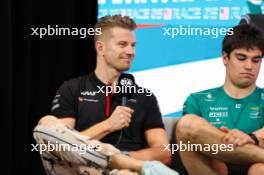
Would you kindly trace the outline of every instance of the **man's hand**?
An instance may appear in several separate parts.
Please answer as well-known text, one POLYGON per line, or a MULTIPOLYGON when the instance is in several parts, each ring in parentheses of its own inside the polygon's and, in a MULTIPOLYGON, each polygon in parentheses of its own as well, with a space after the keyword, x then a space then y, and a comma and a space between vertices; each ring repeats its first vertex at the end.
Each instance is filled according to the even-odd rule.
POLYGON ((110 131, 112 132, 123 129, 124 128, 128 127, 131 121, 131 117, 134 111, 134 110, 128 107, 121 106, 117 106, 115 110, 114 110, 112 114, 106 121, 109 125, 110 127, 110 131))
POLYGON ((257 138, 259 138, 264 139, 264 126, 263 128, 258 130, 252 133, 255 134, 257 138))
POLYGON ((242 146, 246 144, 255 144, 255 141, 247 134, 237 129, 233 129, 231 130, 227 128, 222 126, 220 129, 222 131, 226 133, 227 133, 225 137, 223 138, 223 142, 227 144, 234 144, 236 146, 242 146))
POLYGON ((255 134, 257 138, 259 141, 259 147, 260 145, 263 149, 264 147, 264 127, 252 133, 255 134))

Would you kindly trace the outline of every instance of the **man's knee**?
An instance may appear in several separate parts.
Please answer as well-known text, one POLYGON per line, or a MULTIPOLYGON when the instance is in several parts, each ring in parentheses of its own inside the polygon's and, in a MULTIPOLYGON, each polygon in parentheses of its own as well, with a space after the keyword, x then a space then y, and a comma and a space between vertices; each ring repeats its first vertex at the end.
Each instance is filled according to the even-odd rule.
POLYGON ((248 173, 248 175, 264 175, 264 163, 258 163, 254 164, 251 166, 250 167, 248 173))
POLYGON ((39 120, 38 125, 44 125, 56 122, 58 122, 58 120, 55 116, 49 115, 47 115, 43 117, 39 120))
POLYGON ((178 139, 189 139, 195 136, 195 132, 196 134, 200 128, 206 121, 202 118, 198 116, 190 114, 183 116, 177 123, 176 129, 175 130, 177 138, 178 139))

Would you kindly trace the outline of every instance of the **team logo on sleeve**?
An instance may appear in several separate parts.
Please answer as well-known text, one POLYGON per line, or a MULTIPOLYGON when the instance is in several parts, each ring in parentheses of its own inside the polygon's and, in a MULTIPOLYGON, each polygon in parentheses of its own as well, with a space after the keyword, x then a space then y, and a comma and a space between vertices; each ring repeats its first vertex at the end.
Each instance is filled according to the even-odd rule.
POLYGON ((59 105, 61 104, 56 104, 52 106, 51 111, 53 111, 61 106, 59 105))
POLYGON ((61 95, 60 94, 56 94, 52 103, 52 106, 51 111, 53 111, 58 108, 60 107, 59 100, 59 99, 61 95))

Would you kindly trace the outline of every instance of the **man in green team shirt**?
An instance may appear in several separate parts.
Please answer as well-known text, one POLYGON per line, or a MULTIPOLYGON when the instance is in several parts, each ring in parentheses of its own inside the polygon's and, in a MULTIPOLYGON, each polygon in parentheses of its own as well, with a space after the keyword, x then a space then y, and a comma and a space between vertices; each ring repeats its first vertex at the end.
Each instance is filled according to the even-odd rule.
POLYGON ((264 90, 256 86, 256 81, 259 73, 264 52, 264 39, 260 30, 252 26, 245 24, 233 27, 233 35, 228 35, 223 39, 222 54, 222 59, 226 69, 226 78, 223 86, 191 94, 185 102, 183 110, 183 116, 179 121, 176 128, 177 143, 182 143, 219 145, 220 151, 216 154, 209 150, 191 151, 181 151, 180 156, 186 169, 190 175, 222 175, 233 174, 264 175, 264 90), (224 146, 232 144, 233 149, 225 149, 221 150, 224 146))

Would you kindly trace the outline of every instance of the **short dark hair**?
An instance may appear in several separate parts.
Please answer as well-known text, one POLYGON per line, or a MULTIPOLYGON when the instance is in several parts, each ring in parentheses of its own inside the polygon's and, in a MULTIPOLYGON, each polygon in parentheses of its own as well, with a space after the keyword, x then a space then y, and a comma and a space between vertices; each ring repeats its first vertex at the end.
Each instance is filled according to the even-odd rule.
MULTIPOLYGON (((103 34, 105 30, 116 27, 119 27, 127 29, 132 30, 132 31, 136 29, 136 24, 134 20, 128 16, 114 15, 106 15, 108 16, 101 17, 97 23, 96 22, 95 28, 101 28, 101 30, 102 34, 103 34)), ((94 35, 94 41, 97 41, 100 35, 94 35)))
POLYGON ((244 48, 248 50, 249 49, 257 48, 261 50, 262 52, 262 57, 264 54, 264 41, 263 30, 252 24, 253 25, 245 24, 241 24, 234 27, 233 28, 233 34, 226 35, 222 43, 222 52, 225 52, 229 56, 231 52, 235 49, 239 49, 244 48))

